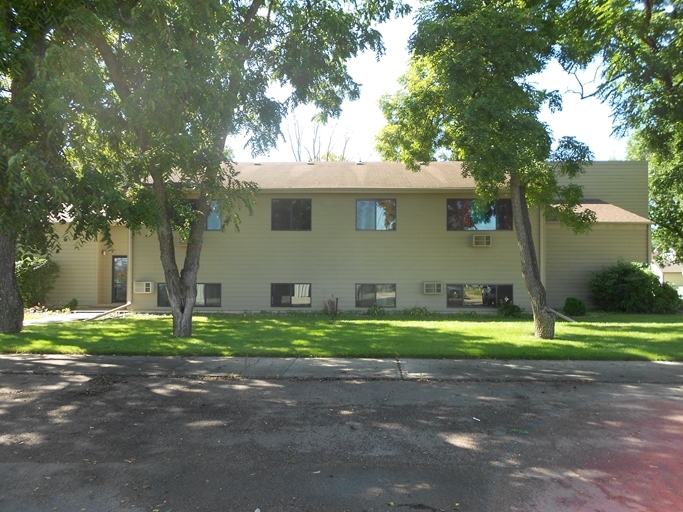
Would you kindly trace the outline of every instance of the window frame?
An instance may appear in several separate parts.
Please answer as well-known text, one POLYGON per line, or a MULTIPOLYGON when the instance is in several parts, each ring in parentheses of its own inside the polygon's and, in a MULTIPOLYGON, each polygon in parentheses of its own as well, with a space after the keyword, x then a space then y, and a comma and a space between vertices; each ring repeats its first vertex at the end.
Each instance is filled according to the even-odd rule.
MULTIPOLYGON (((210 308, 217 307, 221 307, 222 303, 222 283, 197 283, 197 287, 203 286, 204 290, 202 294, 197 289, 197 298, 203 295, 204 299, 203 303, 195 302, 195 307, 206 307, 210 308), (206 304, 206 298, 207 294, 206 289, 207 286, 218 286, 218 304, 206 304)), ((157 283, 157 307, 170 307, 170 303, 167 292, 167 285, 164 281, 157 283)), ((210 299, 215 302, 215 293, 210 299)))
POLYGON ((479 200, 475 198, 447 198, 446 203, 446 230, 459 232, 468 231, 478 231, 482 232, 499 231, 513 231, 512 207, 510 198, 500 198, 488 204, 494 204, 494 211, 492 219, 495 219, 495 228, 477 227, 470 216, 473 209, 473 204, 479 200), (451 220, 455 215, 456 208, 451 206, 451 202, 464 201, 470 202, 466 211, 470 214, 469 223, 467 218, 457 219, 459 224, 463 226, 462 228, 454 227, 456 223, 451 220), (472 227, 465 227, 468 223, 472 227), (499 226, 503 223, 503 227, 499 226))
MULTIPOLYGON (((291 308, 312 307, 312 283, 281 283, 270 283, 270 293, 271 307, 276 308, 291 308), (276 304, 275 297, 275 287, 284 287, 286 286, 290 286, 289 304, 285 303, 284 304, 280 298, 279 304, 276 304), (308 295, 296 295, 296 286, 303 286, 307 287, 308 295), (308 297, 308 303, 300 303, 296 304, 294 300, 291 300, 296 297, 308 297)), ((282 298, 287 295, 278 295, 282 298)))
POLYGON ((376 305, 385 308, 397 308, 397 287, 396 283, 355 283, 355 308, 368 308, 376 305), (378 287, 393 287, 393 305, 382 304, 378 304, 377 299, 378 287), (374 294, 374 300, 370 303, 366 302, 368 299, 359 299, 360 293, 362 291, 362 287, 368 287, 370 286, 375 287, 374 294))
MULTIPOLYGON (((312 198, 271 198, 271 231, 312 231, 312 198), (276 226, 275 207, 275 202, 289 202, 289 205, 287 209, 289 214, 289 228, 279 227, 276 226), (297 201, 308 203, 303 207, 308 209, 308 216, 307 223, 305 219, 302 227, 293 227, 295 222, 294 205, 297 201)), ((284 211, 280 209, 277 211, 284 211)))
POLYGON ((397 198, 357 198, 355 203, 356 223, 356 231, 397 231, 397 198), (393 222, 389 228, 384 228, 382 229, 377 227, 377 215, 378 203, 379 203, 385 201, 393 201, 393 222), (361 227, 359 223, 360 218, 359 213, 359 202, 374 202, 375 205, 374 210, 375 214, 374 223, 374 228, 361 227))

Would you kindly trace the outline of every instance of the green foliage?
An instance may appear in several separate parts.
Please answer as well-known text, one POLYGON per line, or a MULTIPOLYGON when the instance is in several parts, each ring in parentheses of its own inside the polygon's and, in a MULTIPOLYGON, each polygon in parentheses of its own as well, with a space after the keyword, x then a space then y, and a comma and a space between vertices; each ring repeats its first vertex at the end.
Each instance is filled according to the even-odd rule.
POLYGON ((417 28, 411 39, 412 54, 409 71, 401 79, 402 90, 381 100, 380 105, 388 122, 377 137, 377 148, 384 159, 404 162, 410 169, 419 170, 419 162, 431 162, 437 153, 446 152, 464 163, 464 174, 475 177, 478 196, 490 201, 510 185, 511 174, 526 189, 528 204, 555 205, 551 214, 576 231, 584 230, 595 218, 589 213, 578 213, 575 208, 581 201, 581 189, 574 185, 559 187, 557 176, 577 177, 592 157, 588 148, 571 137, 561 139, 554 151, 548 127, 537 118, 542 108, 559 109, 561 100, 557 92, 537 89, 530 77, 543 70, 554 54, 553 46, 559 35, 557 31, 558 2, 525 2, 497 1, 485 5, 475 0, 464 0, 457 2, 433 2, 419 12, 417 28))
POLYGON ((463 176, 475 178, 477 195, 486 203, 509 191, 524 277, 532 294, 537 337, 552 338, 554 318, 547 313, 539 266, 536 258, 528 207, 537 204, 549 215, 576 232, 586 231, 595 219, 594 212, 578 210, 583 194, 576 184, 560 186, 558 177, 576 178, 593 157, 588 147, 571 137, 561 139, 554 150, 552 136, 546 124, 539 119, 540 111, 547 106, 551 111, 561 108, 561 98, 557 92, 538 88, 532 76, 543 70, 555 55, 564 3, 558 0, 525 1, 435 0, 421 9, 417 18, 417 28, 410 41, 412 53, 408 72, 400 79, 402 89, 392 96, 383 96, 380 106, 388 123, 377 136, 377 148, 383 159, 403 162, 408 168, 417 171, 422 163, 433 161, 436 155, 446 154, 463 162, 463 176))
POLYGON ((506 301, 498 307, 498 316, 505 318, 520 318, 524 315, 524 310, 520 307, 511 301, 506 301))
POLYGON ((20 293, 25 307, 32 307, 46 303, 46 296, 49 291, 53 289, 54 285, 59 274, 59 267, 57 263, 49 259, 40 257, 26 257, 16 263, 16 275, 20 293))
POLYGON ((71 311, 75 310, 78 306, 78 301, 76 298, 72 298, 64 307, 65 310, 69 310, 71 311))
POLYGON ((639 263, 627 263, 620 261, 615 265, 604 269, 600 272, 596 273, 589 283, 592 299, 599 308, 608 311, 615 311, 631 313, 672 313, 679 309, 683 304, 675 289, 669 285, 660 283, 657 277, 648 269, 647 265, 639 263))
POLYGON ((414 306, 411 308, 407 308, 401 311, 401 315, 405 316, 418 317, 429 317, 430 315, 428 308, 419 306, 414 306))
POLYGON ((376 304, 371 305, 366 312, 366 315, 376 317, 382 317, 387 316, 387 312, 384 308, 376 304))
POLYGON ((587 312, 587 307, 584 301, 580 299, 572 297, 567 297, 563 309, 563 313, 570 317, 576 317, 585 316, 587 312))
POLYGON ((683 77, 683 61, 680 42, 683 38, 683 6, 679 0, 654 1, 624 0, 609 2, 598 0, 579 0, 570 4, 563 18, 564 36, 561 47, 560 59, 564 67, 570 71, 585 68, 599 61, 601 78, 596 89, 587 91, 611 104, 618 134, 635 133, 636 143, 629 157, 648 160, 650 164, 650 218, 657 224, 653 234, 655 257, 661 262, 683 262, 683 89, 680 84, 683 77))
POLYGON ((107 169, 119 184, 104 190, 112 193, 121 220, 135 231, 145 227, 157 232, 174 321, 175 336, 189 337, 205 221, 215 200, 224 224, 240 225, 240 206, 250 211, 258 188, 255 183, 241 181, 232 167, 224 145, 228 136, 246 135, 254 155, 266 153, 281 137, 280 124, 289 109, 303 103, 317 106, 321 121, 340 114, 343 100, 358 98, 359 88, 347 71, 347 61, 366 49, 382 54, 381 35, 373 26, 395 14, 405 14, 409 8, 394 0, 349 3, 344 0, 303 3, 297 0, 264 3, 179 0, 162 0, 151 2, 89 2, 79 10, 87 21, 73 29, 73 38, 63 41, 61 68, 69 81, 75 113, 69 149, 82 170, 107 169), (173 230, 188 241, 183 266, 178 265, 173 245, 173 230), (284 95, 277 100, 270 86, 281 85, 284 95), (114 194, 122 189, 122 205, 114 194), (188 205, 188 192, 192 194, 192 205, 188 205))

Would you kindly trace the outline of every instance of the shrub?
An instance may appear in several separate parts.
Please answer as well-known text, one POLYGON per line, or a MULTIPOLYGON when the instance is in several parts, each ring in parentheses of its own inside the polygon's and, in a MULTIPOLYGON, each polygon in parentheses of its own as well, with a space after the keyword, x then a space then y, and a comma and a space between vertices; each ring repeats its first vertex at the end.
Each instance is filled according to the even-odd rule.
POLYGON ((65 306, 64 309, 72 311, 76 309, 78 305, 78 301, 76 298, 72 298, 65 306))
POLYGON ((338 313, 337 308, 338 310, 338 299, 331 298, 326 301, 323 307, 323 314, 328 315, 335 317, 338 313))
POLYGON ((375 303, 367 310, 366 314, 369 316, 373 316, 377 317, 382 316, 386 316, 387 314, 386 310, 382 307, 378 305, 375 303))
POLYGON ((411 308, 407 308, 402 311, 402 315, 408 316, 419 317, 428 317, 430 314, 429 310, 426 307, 414 306, 411 308))
POLYGON ((681 307, 681 300, 675 290, 670 285, 660 283, 657 277, 642 263, 625 263, 622 261, 599 272, 588 282, 592 299, 598 307, 606 311, 613 311, 633 313, 669 313, 674 312, 681 307))
POLYGON ((31 307, 41 304, 45 304, 47 293, 52 290, 59 274, 59 269, 58 264, 48 258, 36 257, 26 257, 16 263, 15 271, 19 289, 25 307, 31 307))
POLYGON ((498 308, 498 315, 505 318, 522 318, 524 310, 509 300, 502 303, 498 308))
POLYGON ((585 302, 580 299, 572 297, 567 297, 563 309, 563 313, 568 316, 571 317, 583 316, 586 315, 587 309, 585 302))

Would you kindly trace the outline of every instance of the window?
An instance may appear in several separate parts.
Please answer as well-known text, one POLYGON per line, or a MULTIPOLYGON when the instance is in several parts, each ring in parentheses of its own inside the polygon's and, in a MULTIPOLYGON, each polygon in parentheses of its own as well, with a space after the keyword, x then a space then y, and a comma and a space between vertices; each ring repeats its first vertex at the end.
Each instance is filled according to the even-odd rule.
POLYGON ((396 284, 356 284, 356 303, 355 307, 362 308, 367 308, 373 305, 384 307, 396 307, 396 284))
POLYGON ((312 199, 272 199, 271 206, 271 229, 274 231, 290 231, 294 230, 299 231, 311 231, 311 225, 312 199))
MULTIPOLYGON (((197 283, 197 294, 195 304, 196 307, 221 307, 221 283, 197 283)), ((157 304, 158 307, 170 307, 170 302, 168 296, 166 283, 158 283, 157 304)))
MULTIPOLYGON (((222 218, 218 201, 213 200, 210 202, 209 211, 205 223, 205 230, 213 231, 222 229, 222 218)), ((181 207, 180 210, 184 210, 189 207, 190 210, 197 210, 197 199, 192 199, 187 201, 186 206, 181 207)), ((180 214, 176 216, 176 221, 181 221, 189 216, 185 214, 180 214)))
POLYGON ((311 284, 276 283, 271 285, 271 307, 311 307, 311 284))
POLYGON ((206 219, 206 225, 205 229, 210 231, 219 230, 219 232, 222 228, 222 220, 220 210, 220 206, 218 202, 213 199, 210 203, 210 207, 208 215, 206 219))
POLYGON ((507 302, 513 302, 512 285, 497 285, 487 284, 483 285, 465 284, 447 284, 447 307, 485 307, 483 306, 497 307, 507 302))
POLYGON ((370 200, 364 199, 360 199, 356 201, 356 230, 396 230, 396 199, 374 199, 370 200))
POLYGON ((447 199, 447 230, 451 231, 470 230, 512 230, 512 208, 510 199, 499 199, 489 204, 480 210, 475 199, 447 199))

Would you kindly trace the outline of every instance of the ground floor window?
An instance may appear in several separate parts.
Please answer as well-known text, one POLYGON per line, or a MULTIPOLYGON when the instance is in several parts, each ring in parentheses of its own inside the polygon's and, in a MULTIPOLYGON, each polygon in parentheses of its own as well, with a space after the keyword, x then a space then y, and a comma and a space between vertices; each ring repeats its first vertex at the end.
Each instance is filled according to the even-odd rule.
POLYGON ((271 286, 271 307, 311 307, 311 283, 273 283, 271 286))
POLYGON ((490 284, 447 284, 447 307, 451 308, 460 307, 497 307, 505 303, 513 301, 513 294, 512 285, 490 284))
MULTIPOLYGON (((195 304, 196 307, 221 307, 221 283, 197 283, 197 294, 195 304)), ((166 283, 158 283, 157 304, 158 307, 170 307, 170 302, 168 298, 167 286, 166 283)))
POLYGON ((356 302, 355 307, 362 308, 368 308, 374 305, 385 307, 396 307, 396 284, 356 284, 356 302))

